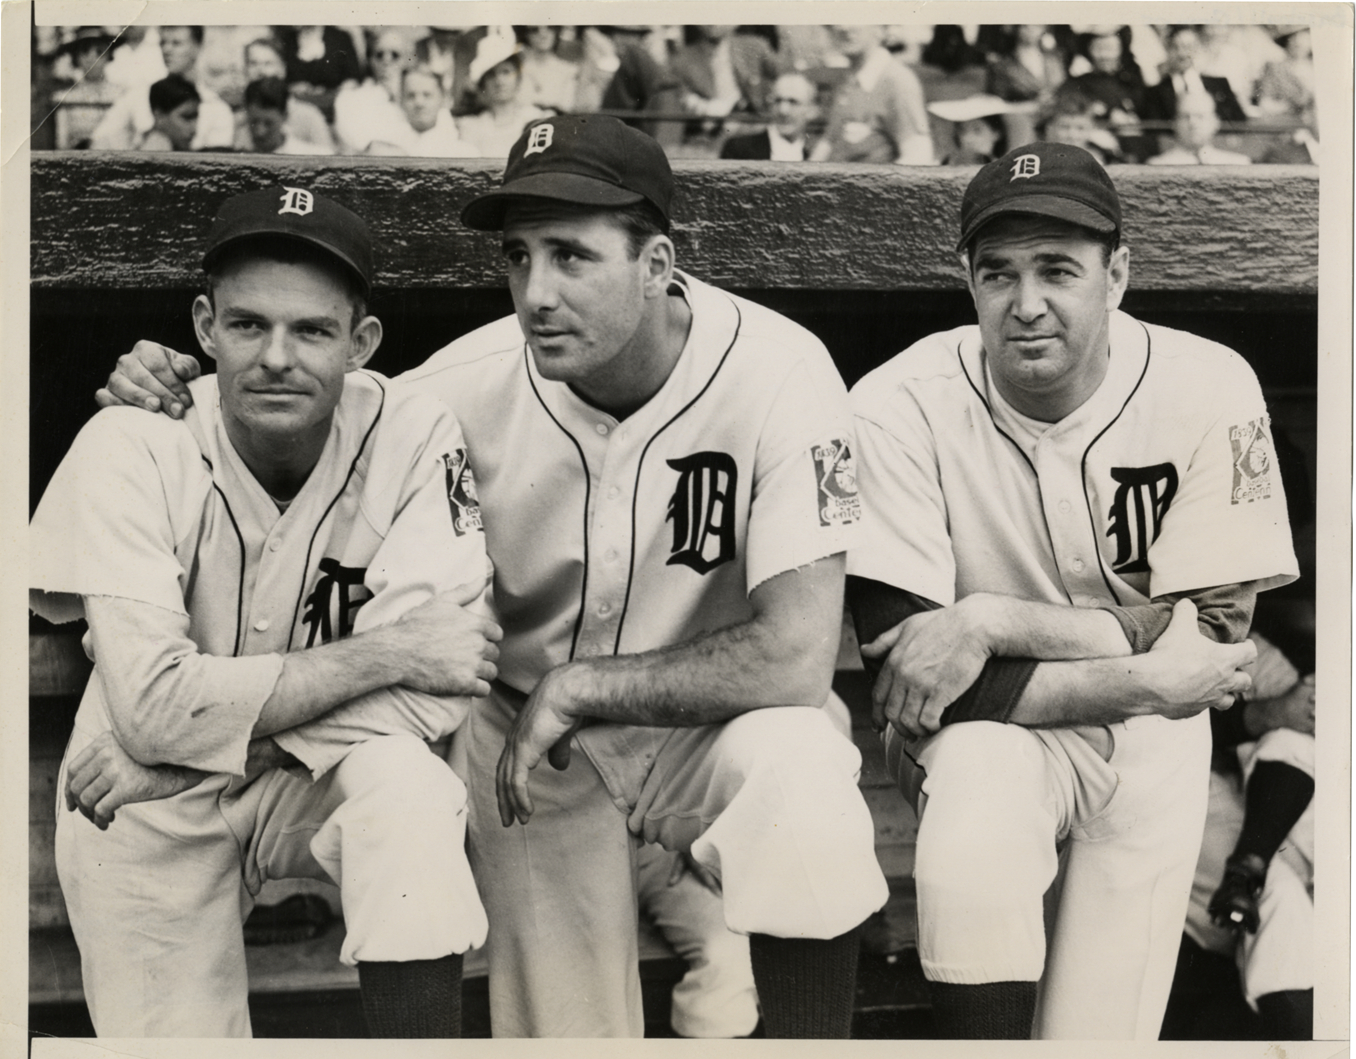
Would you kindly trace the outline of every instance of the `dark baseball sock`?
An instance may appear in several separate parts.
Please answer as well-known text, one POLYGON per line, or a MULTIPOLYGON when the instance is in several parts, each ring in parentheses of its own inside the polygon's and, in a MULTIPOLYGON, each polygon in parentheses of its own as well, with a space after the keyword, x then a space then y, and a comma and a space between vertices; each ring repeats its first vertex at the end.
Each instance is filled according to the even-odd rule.
POLYGON ((363 1008, 372 1038, 461 1038, 462 1005, 461 994, 463 957, 460 953, 438 959, 395 962, 379 961, 360 962, 358 966, 363 1008))
POLYGON ((937 1039, 1030 1039, 1036 1002, 1036 981, 1009 981, 974 984, 958 984, 928 981, 937 1039))
POLYGON ((1313 989, 1279 991, 1257 997, 1258 1010, 1262 1020, 1263 1032, 1269 1040, 1284 1041, 1313 1040, 1313 989))
POLYGON ((847 1039, 850 1035, 859 946, 859 929, 853 929, 833 939, 780 938, 764 934, 750 934, 750 954, 766 1037, 774 1038, 847 1039))
POLYGON ((1301 769, 1275 760, 1257 762, 1247 783, 1243 827, 1234 851, 1236 859, 1253 853, 1268 864, 1311 801, 1315 786, 1313 778, 1301 769))

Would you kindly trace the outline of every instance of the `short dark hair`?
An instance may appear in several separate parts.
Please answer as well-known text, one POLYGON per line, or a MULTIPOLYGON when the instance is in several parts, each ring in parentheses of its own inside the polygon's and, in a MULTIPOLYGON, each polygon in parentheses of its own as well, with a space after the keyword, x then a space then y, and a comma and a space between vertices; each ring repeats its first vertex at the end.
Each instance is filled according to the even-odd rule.
POLYGON ((1046 122, 1058 116, 1094 115, 1098 103, 1087 90, 1075 83, 1066 83, 1056 90, 1050 102, 1046 122))
POLYGON ((172 74, 152 84, 149 89, 149 104, 153 113, 167 114, 189 101, 200 101, 200 94, 192 82, 177 74, 172 74))
POLYGON ((307 264, 323 269, 341 283, 352 306, 351 330, 368 315, 362 280, 357 273, 332 254, 310 243, 283 235, 262 234, 238 239, 223 246, 213 257, 207 273, 205 293, 215 312, 214 293, 221 276, 244 262, 269 261, 286 265, 307 264))
POLYGON ((670 225, 658 208, 646 199, 631 205, 612 209, 608 211, 618 222, 626 233, 630 255, 633 260, 638 258, 645 245, 656 235, 669 235, 670 225))
POLYGON ((244 52, 246 56, 251 49, 262 47, 271 51, 279 58, 285 60, 285 54, 282 45, 276 38, 265 36, 253 39, 245 45, 244 52))
POLYGON ((175 28, 183 28, 188 30, 195 43, 200 46, 203 42, 204 36, 204 31, 202 26, 159 26, 160 30, 175 28))
POLYGON ((288 99, 288 90, 285 81, 275 77, 267 77, 250 82, 246 87, 244 94, 244 102, 247 107, 256 107, 286 112, 288 99))

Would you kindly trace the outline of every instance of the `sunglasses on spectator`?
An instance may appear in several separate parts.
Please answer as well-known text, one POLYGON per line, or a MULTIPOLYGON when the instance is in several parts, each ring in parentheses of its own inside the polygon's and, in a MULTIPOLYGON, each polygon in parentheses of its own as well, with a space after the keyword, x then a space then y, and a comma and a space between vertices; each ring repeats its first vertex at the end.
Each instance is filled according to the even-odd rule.
POLYGON ((774 97, 772 101, 775 104, 780 104, 807 105, 809 101, 791 97, 774 97))
POLYGON ((397 50, 379 50, 372 52, 374 58, 385 59, 401 59, 405 57, 405 53, 397 50))

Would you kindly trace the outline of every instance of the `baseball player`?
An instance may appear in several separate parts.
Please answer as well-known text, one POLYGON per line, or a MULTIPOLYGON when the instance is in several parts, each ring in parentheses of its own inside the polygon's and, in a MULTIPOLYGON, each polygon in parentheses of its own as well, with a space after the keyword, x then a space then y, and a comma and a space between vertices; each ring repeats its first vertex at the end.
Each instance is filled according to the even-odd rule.
MULTIPOLYGON (((860 756, 823 713, 839 639, 844 554, 861 519, 852 466, 851 418, 841 380, 822 344, 789 320, 677 271, 668 230, 673 178, 663 151, 653 139, 609 117, 550 118, 529 126, 511 151, 502 184, 466 205, 462 222, 500 235, 515 315, 472 332, 402 378, 449 402, 466 431, 494 569, 493 607, 504 630, 498 679, 467 727, 473 864, 489 911, 490 1001, 496 1036, 640 1036, 643 1028, 637 965, 635 851, 641 841, 685 851, 721 881, 727 925, 748 937, 768 1036, 846 1037, 850 1024, 859 925, 889 894, 874 854, 872 821, 857 785, 860 756)), ((142 344, 102 398, 180 405, 187 397, 173 367, 191 376, 197 365, 142 344)))
POLYGON ((878 723, 886 725, 887 758, 920 812, 916 867, 921 958, 942 1036, 1156 1039, 1166 1004, 1205 812, 1210 743, 1207 707, 1226 707, 1249 682, 1238 670, 1256 654, 1245 636, 1256 593, 1297 576, 1280 478, 1271 466, 1269 420, 1254 373, 1236 353, 1188 334, 1142 323, 1117 310, 1130 274, 1118 195, 1104 169, 1078 147, 1035 142, 981 168, 963 195, 959 247, 979 323, 925 338, 863 379, 854 389, 865 533, 850 557, 850 596, 865 656, 881 669, 872 693, 878 723), (1041 904, 1052 883, 1053 916, 1048 945, 1041 904))
POLYGON ((464 852, 466 789, 424 743, 455 729, 495 675, 497 627, 478 612, 488 578, 484 539, 461 431, 445 405, 362 369, 381 340, 381 323, 365 311, 373 255, 365 222, 309 189, 278 187, 235 196, 223 204, 206 242, 207 291, 193 302, 194 329, 218 372, 191 384, 192 406, 180 422, 119 408, 103 410, 82 430, 46 490, 30 528, 31 606, 53 622, 86 618, 93 668, 57 784, 67 808, 57 825, 57 868, 81 956, 85 994, 97 1033, 108 1037, 249 1035, 242 920, 265 879, 309 876, 338 884, 347 931, 340 959, 358 966, 365 1011, 376 1036, 459 1036, 461 953, 483 942, 488 927, 464 852))

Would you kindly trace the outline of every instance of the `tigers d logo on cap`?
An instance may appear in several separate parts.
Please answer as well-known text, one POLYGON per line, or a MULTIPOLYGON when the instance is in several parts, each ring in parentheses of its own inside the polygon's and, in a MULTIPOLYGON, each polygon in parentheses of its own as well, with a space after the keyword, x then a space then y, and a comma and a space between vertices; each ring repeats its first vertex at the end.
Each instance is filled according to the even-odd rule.
POLYGON ((513 197, 532 197, 603 209, 623 207, 647 200, 659 211, 667 232, 673 188, 672 172, 663 149, 653 138, 615 118, 598 115, 567 115, 542 120, 528 126, 510 151, 501 185, 472 199, 462 210, 461 221, 470 228, 488 231, 502 230, 506 207, 513 197))

